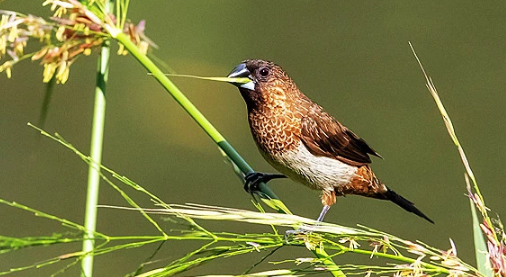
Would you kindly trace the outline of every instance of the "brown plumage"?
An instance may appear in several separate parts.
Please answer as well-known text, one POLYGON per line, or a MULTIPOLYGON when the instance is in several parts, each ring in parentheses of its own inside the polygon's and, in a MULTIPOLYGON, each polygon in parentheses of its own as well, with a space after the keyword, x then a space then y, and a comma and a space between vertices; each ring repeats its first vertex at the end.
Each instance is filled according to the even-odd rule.
POLYGON ((381 199, 391 200, 406 210, 433 222, 420 211, 409 201, 391 190, 376 177, 369 165, 371 162, 370 155, 381 157, 366 142, 340 123, 333 117, 324 111, 322 107, 312 101, 299 90, 291 78, 278 66, 271 62, 260 60, 246 60, 235 68, 228 77, 248 77, 252 82, 237 85, 247 105, 249 122, 252 134, 257 146, 264 157, 273 167, 288 177, 313 189, 322 190, 321 203, 325 206, 318 220, 322 220, 328 208, 336 202, 336 196, 342 196, 352 194, 381 199))

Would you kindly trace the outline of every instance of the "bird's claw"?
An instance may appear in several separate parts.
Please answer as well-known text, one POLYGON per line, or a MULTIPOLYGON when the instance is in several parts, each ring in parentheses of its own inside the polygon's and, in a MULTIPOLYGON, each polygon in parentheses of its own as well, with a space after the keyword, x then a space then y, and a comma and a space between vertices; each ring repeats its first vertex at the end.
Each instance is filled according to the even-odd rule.
POLYGON ((300 240, 312 234, 312 231, 308 229, 307 229, 303 226, 302 226, 297 229, 291 229, 286 231, 284 237, 284 238, 287 244, 288 243, 290 242, 290 238, 292 237, 296 240, 300 240))
POLYGON ((308 230, 303 227, 302 227, 298 229, 294 229, 288 230, 285 232, 285 236, 292 236, 302 234, 302 235, 306 235, 312 233, 312 231, 308 230))
POLYGON ((259 189, 259 184, 262 182, 266 183, 271 180, 273 179, 282 178, 287 178, 285 175, 277 173, 269 173, 253 172, 245 175, 244 179, 245 179, 244 189, 249 193, 260 190, 259 189))

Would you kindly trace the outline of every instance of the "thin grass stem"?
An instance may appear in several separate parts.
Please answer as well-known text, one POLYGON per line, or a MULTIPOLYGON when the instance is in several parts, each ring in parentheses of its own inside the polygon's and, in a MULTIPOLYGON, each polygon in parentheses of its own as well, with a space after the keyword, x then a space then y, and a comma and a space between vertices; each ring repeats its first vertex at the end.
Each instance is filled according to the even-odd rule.
POLYGON ((473 234, 475 245, 475 252, 478 265, 481 274, 488 276, 492 276, 492 272, 490 269, 485 242, 479 221, 476 215, 475 206, 480 211, 486 227, 488 225, 490 234, 486 234, 490 241, 496 242, 500 241, 491 219, 488 214, 484 199, 481 193, 476 179, 463 148, 457 137, 455 130, 449 115, 440 98, 436 88, 432 80, 427 74, 421 62, 414 49, 413 45, 409 42, 411 50, 417 61, 426 81, 426 86, 436 103, 448 133, 457 149, 465 169, 465 177, 467 188, 471 202, 471 207, 473 223, 473 234), (475 193, 471 192, 471 186, 469 180, 471 180, 475 193))
MULTIPOLYGON (((81 277, 91 277, 93 274, 93 265, 95 241, 94 233, 96 229, 97 215, 97 207, 99 194, 100 174, 100 167, 102 156, 103 136, 105 123, 106 101, 106 86, 108 78, 110 55, 110 43, 107 39, 101 47, 101 53, 98 61, 93 118, 90 154, 91 162, 89 163, 87 195, 85 215, 85 221, 84 225, 86 229, 84 236, 82 249, 86 255, 82 260, 81 264, 82 268, 81 277)), ((107 14, 112 7, 111 0, 105 0, 105 11, 107 14)))

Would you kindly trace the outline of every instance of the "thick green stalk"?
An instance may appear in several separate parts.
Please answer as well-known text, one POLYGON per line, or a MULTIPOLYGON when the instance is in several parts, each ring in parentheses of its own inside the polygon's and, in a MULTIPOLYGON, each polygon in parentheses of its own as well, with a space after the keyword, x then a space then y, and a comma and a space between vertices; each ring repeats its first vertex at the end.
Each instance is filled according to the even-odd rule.
MULTIPOLYGON (((236 166, 240 169, 243 174, 246 174, 254 172, 251 167, 224 138, 219 132, 189 100, 147 56, 140 52, 137 46, 124 34, 112 26, 108 26, 109 33, 125 47, 156 79, 202 128, 225 153, 236 166)), ((343 277, 345 275, 322 248, 312 251, 317 257, 323 259, 325 264, 331 269, 331 274, 336 277, 343 277)), ((282 204, 272 190, 262 182, 260 189, 263 194, 274 200, 282 204)), ((290 212, 286 209, 278 208, 278 212, 290 212)))
MULTIPOLYGON (((244 174, 246 174, 254 172, 251 167, 224 138, 219 132, 191 102, 177 87, 173 82, 168 79, 164 72, 161 71, 148 57, 140 52, 135 44, 134 45, 124 33, 117 33, 115 38, 123 44, 130 52, 156 79, 188 113, 201 127, 238 167, 244 174)), ((261 186, 261 191, 272 199, 279 199, 271 189, 263 183, 261 186)))
POLYGON ((322 259, 322 263, 327 267, 331 274, 335 277, 346 277, 346 275, 341 270, 334 262, 331 257, 327 254, 323 247, 317 247, 312 251, 318 258, 322 259))
MULTIPOLYGON (((105 121, 106 101, 105 94, 108 77, 110 50, 110 42, 106 41, 102 46, 98 64, 95 93, 95 97, 93 117, 90 153, 91 163, 89 164, 88 179, 87 195, 84 226, 86 229, 82 246, 83 252, 88 253, 83 259, 81 264, 82 268, 81 277, 91 277, 93 273, 93 266, 95 239, 94 234, 96 229, 97 213, 97 208, 99 193, 100 173, 100 169, 102 154, 103 137, 105 121)), ((105 5, 107 13, 111 5, 107 0, 105 5)))

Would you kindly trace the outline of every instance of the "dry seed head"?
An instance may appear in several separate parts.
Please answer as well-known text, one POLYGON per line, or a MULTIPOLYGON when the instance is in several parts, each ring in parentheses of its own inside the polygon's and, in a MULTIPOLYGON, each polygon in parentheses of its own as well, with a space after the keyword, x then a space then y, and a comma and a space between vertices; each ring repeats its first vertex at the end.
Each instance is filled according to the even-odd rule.
POLYGON ((63 84, 68 80, 70 62, 68 62, 62 61, 58 67, 58 72, 57 72, 55 77, 57 81, 63 84))
POLYGON ((139 46, 140 52, 145 55, 147 54, 147 51, 149 47, 149 44, 148 43, 144 41, 140 41, 139 46))
POLYGON ((44 65, 43 78, 43 82, 46 83, 50 81, 53 76, 55 72, 57 67, 55 63, 45 63, 44 65))
POLYGON ((9 15, 3 14, 0 21, 0 30, 2 29, 5 24, 6 26, 7 21, 8 23, 9 15))
POLYGON ((70 9, 74 7, 75 6, 71 4, 64 1, 52 0, 47 0, 41 5, 45 6, 51 4, 51 11, 54 11, 54 17, 60 17, 67 13, 67 9, 70 9))
POLYGON ((475 204, 475 205, 482 214, 486 213, 487 209, 488 210, 484 205, 482 200, 479 196, 479 195, 475 193, 476 194, 470 194, 473 196, 469 198, 471 198, 475 204))
POLYGON ((405 242, 405 243, 408 247, 408 252, 421 256, 425 256, 429 251, 424 247, 418 244, 408 241, 405 242))
POLYGON ((496 245, 498 244, 498 241, 495 240, 495 237, 492 228, 494 227, 490 226, 489 226, 488 222, 485 219, 481 225, 480 223, 480 228, 481 228, 483 232, 486 236, 489 242, 490 242, 496 245))
POLYGON ((11 29, 8 36, 8 41, 10 42, 14 42, 15 40, 18 36, 18 32, 17 25, 14 25, 11 29))
POLYGON ((34 55, 30 58, 33 60, 38 60, 44 56, 48 51, 49 47, 45 46, 46 47, 40 48, 42 49, 38 51, 34 53, 34 55))
POLYGON ((373 247, 373 250, 370 256, 370 258, 373 258, 374 254, 379 252, 386 253, 389 247, 387 243, 383 240, 380 240, 376 241, 371 241, 370 246, 373 247))
POLYGON ((438 256, 433 255, 435 256, 430 256, 430 260, 434 261, 438 261, 442 259, 440 258, 442 257, 438 256))
POLYGON ((56 34, 56 38, 60 41, 64 41, 65 40, 64 33, 66 29, 65 26, 60 26, 57 30, 56 34))
POLYGON ((348 248, 349 247, 352 250, 357 249, 361 246, 360 245, 356 240, 357 239, 353 237, 349 237, 347 238, 343 238, 339 240, 340 243, 344 243, 348 242, 349 244, 348 248))
POLYGON ((456 246, 453 240, 450 238, 451 250, 452 254, 455 256, 457 256, 457 251, 456 246))
POLYGON ((127 55, 128 53, 128 52, 121 43, 120 45, 119 43, 119 47, 117 53, 119 55, 127 55))
POLYGON ((0 59, 5 55, 7 46, 7 42, 5 38, 5 36, 0 36, 0 59))
POLYGON ((15 53, 16 58, 12 58, 15 60, 20 57, 23 56, 24 49, 26 46, 28 38, 26 37, 22 38, 17 38, 13 43, 14 55, 15 53))
POLYGON ((492 268, 492 270, 496 273, 501 276, 506 276, 506 258, 504 255, 505 251, 504 245, 499 245, 495 244, 490 241, 487 241, 487 246, 488 250, 487 257, 489 258, 492 268))
POLYGON ((411 265, 412 270, 412 274, 414 274, 414 276, 422 276, 423 274, 422 266, 421 263, 422 263, 421 260, 422 260, 424 256, 421 256, 417 258, 411 265))
POLYGON ((297 265, 300 265, 304 263, 316 263, 320 261, 316 258, 298 258, 293 262, 297 265))
MULTIPOLYGON (((39 17, 30 15, 26 16, 6 11, 0 11, 0 59, 5 58, 7 53, 13 61, 5 62, 1 68, 10 78, 12 66, 21 59, 30 56, 24 54, 27 42, 30 37, 38 39, 44 46, 30 55, 32 60, 40 60, 44 67, 43 76, 43 81, 48 82, 53 76, 57 78, 57 83, 65 83, 68 79, 70 67, 79 54, 90 55, 93 49, 101 46, 104 41, 110 36, 105 30, 108 24, 116 25, 116 18, 112 15, 93 14, 85 5, 76 0, 44 0, 43 6, 50 5, 54 15, 50 23, 39 17), (105 24, 100 18, 105 18, 105 24)), ((142 53, 146 54, 150 46, 157 46, 144 35, 145 24, 142 20, 138 25, 127 23, 123 31, 140 49, 142 53)), ((118 54, 126 54, 127 52, 121 44, 118 54)))
POLYGON ((12 67, 14 62, 12 61, 6 61, 5 63, 0 66, 0 72, 5 72, 8 78, 11 78, 12 76, 12 67))
POLYGON ((246 242, 246 244, 250 245, 258 252, 260 252, 260 249, 259 248, 261 245, 257 243, 253 242, 246 242))

